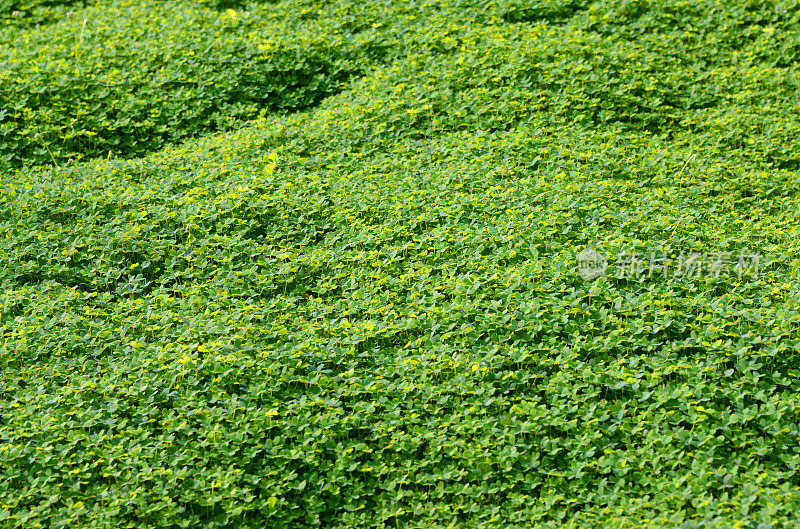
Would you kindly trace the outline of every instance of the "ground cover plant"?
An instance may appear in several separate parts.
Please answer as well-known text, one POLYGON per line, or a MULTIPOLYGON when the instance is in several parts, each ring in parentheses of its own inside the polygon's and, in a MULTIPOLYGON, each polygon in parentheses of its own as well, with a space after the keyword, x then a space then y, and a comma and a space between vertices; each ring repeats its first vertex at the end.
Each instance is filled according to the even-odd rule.
POLYGON ((0 184, 0 527, 795 527, 800 501, 800 324, 798 276, 800 129, 798 2, 640 0, 451 2, 94 2, 0 3, 0 155, 3 163, 0 184), (633 273, 613 256, 656 254, 678 260, 693 255, 761 255, 759 267, 702 268, 696 273, 633 273), (576 257, 590 247, 610 259, 605 275, 582 278, 576 257))

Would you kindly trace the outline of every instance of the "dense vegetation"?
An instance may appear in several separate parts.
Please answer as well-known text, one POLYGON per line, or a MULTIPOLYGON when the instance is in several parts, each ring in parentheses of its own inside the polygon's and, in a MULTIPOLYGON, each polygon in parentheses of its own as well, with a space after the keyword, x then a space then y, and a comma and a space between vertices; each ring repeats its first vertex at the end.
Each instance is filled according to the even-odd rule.
POLYGON ((0 335, 0 526, 5 527, 688 527, 793 527, 800 507, 800 294, 797 261, 800 244, 800 1, 613 0, 324 2, 97 2, 0 2, 0 335), (714 274, 625 274, 614 255, 671 256, 761 254, 760 270, 714 274), (576 255, 588 247, 609 257, 609 272, 590 282, 579 276, 576 255))

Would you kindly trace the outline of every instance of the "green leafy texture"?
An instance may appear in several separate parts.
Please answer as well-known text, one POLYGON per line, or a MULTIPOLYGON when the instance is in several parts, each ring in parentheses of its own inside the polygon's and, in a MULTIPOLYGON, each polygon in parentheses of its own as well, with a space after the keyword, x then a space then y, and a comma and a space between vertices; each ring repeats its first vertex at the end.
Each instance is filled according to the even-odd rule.
POLYGON ((267 112, 292 112, 317 104, 322 98, 340 91, 349 77, 367 68, 382 55, 380 47, 374 46, 369 33, 354 35, 329 21, 296 24, 286 16, 230 10, 219 12, 210 9, 163 2, 116 2, 65 15, 56 23, 8 33, 0 50, 0 169, 111 155, 131 157, 160 149, 166 144, 203 133, 228 129, 267 112))
POLYGON ((568 14, 558 2, 542 2, 534 15, 510 16, 520 3, 329 3, 315 9, 294 1, 260 8, 325 20, 387 40, 384 58, 350 79, 346 89, 301 112, 269 115, 134 159, 115 158, 3 173, 0 201, 0 336, 0 525, 28 527, 666 527, 793 527, 800 505, 799 278, 798 113, 795 3, 652 2, 577 3, 568 14), (593 283, 579 278, 574 255, 589 246, 611 257, 627 251, 678 257, 689 252, 759 252, 764 258, 759 274, 617 278, 618 263, 593 283))

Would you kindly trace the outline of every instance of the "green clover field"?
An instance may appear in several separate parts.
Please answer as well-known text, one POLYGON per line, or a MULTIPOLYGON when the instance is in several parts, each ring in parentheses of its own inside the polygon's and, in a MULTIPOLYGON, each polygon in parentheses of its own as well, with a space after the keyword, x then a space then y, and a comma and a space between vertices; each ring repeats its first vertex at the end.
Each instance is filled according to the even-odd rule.
POLYGON ((800 528, 800 0, 0 0, 0 528, 452 528, 800 528))

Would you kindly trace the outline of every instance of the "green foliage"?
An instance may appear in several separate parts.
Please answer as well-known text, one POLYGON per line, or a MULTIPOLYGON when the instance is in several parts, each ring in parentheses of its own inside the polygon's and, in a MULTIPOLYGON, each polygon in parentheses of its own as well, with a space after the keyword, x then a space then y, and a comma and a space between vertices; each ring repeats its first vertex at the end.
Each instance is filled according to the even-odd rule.
POLYGON ((105 4, 43 26, 15 27, 1 34, 12 86, 23 87, 31 119, 57 115, 66 96, 100 93, 99 83, 81 91, 53 82, 76 65, 111 79, 100 66, 117 60, 117 76, 140 83, 129 99, 81 114, 75 122, 92 131, 98 111, 133 117, 156 97, 168 132, 157 140, 115 128, 125 159, 97 151, 72 152, 56 140, 25 156, 46 166, 2 172, 0 195, 0 527, 595 527, 793 527, 800 504, 800 286, 800 197, 797 192, 800 152, 794 3, 684 1, 495 3, 395 2, 385 4, 288 1, 227 13, 228 6, 191 8, 169 3, 159 13, 128 4, 105 4), (575 255, 588 246, 605 254, 757 251, 765 257, 760 274, 737 276, 617 278, 615 266, 594 282, 578 276, 575 255), (85 35, 78 60, 60 66, 43 47, 47 34, 60 43, 86 12, 109 23, 108 40, 85 35), (260 79, 269 79, 278 95, 266 106, 240 99, 181 133, 198 100, 213 109, 224 93, 257 93, 260 79), (286 74, 292 53, 305 64, 334 64, 338 82, 286 74), (161 78, 193 68, 197 88, 155 90, 161 78), (251 52, 229 58, 227 70, 176 59, 195 50, 211 64, 238 46, 251 52), (100 53, 116 30, 135 62, 100 53), (185 37, 195 23, 197 47, 185 37))
POLYGON ((26 1, 0 0, 0 33, 4 29, 29 27, 50 24, 60 19, 73 10, 87 7, 87 0, 30 0, 26 1))
POLYGON ((85 7, 85 0, 29 0, 25 1, 13 0, 0 0, 0 14, 6 15, 16 12, 23 14, 36 10, 37 8, 70 5, 80 5, 85 7))
POLYGON ((0 50, 3 65, 0 77, 0 168, 65 161, 108 155, 135 156, 160 149, 166 144, 206 132, 225 130, 270 111, 291 112, 317 104, 323 97, 340 91, 350 76, 369 67, 371 61, 380 58, 380 50, 371 45, 369 35, 353 36, 326 22, 296 25, 262 14, 228 10, 223 12, 162 2, 132 2, 94 7, 62 19, 57 23, 10 34, 9 45, 0 50))

